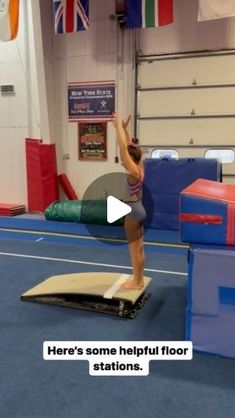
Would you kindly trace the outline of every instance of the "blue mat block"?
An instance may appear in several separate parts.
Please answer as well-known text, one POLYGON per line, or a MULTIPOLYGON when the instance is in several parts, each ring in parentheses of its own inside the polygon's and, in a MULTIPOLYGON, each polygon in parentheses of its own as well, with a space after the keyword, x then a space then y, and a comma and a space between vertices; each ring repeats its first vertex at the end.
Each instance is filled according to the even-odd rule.
POLYGON ((190 252, 189 259, 188 292, 186 315, 186 339, 192 341, 194 350, 202 352, 235 358, 235 248, 223 247, 211 247, 197 248, 193 247, 190 252))
MULTIPOLYGON (((154 228, 175 230, 179 230, 179 208, 180 192, 186 187, 198 178, 202 178, 210 180, 219 181, 221 180, 221 165, 217 159, 211 159, 199 158, 193 159, 183 158, 178 160, 158 159, 145 159, 144 163, 145 167, 145 179, 144 183, 146 187, 150 192, 154 205, 154 213, 150 227, 154 228)), ((147 211, 151 204, 150 198, 144 187, 143 194, 143 203, 147 211)))
POLYGON ((216 182, 202 179, 198 179, 180 193, 180 199, 180 228, 181 240, 184 242, 223 245, 235 245, 235 185, 216 182))

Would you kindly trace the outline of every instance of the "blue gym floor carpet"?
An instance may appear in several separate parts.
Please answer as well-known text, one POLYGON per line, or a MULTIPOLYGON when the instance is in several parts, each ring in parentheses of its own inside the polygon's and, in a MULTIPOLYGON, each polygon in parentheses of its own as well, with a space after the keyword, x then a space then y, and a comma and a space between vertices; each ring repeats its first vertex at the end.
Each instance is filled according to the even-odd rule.
MULTIPOLYGON (((44 361, 42 354, 44 340, 89 341, 139 341, 184 340, 184 325, 187 281, 187 248, 174 247, 176 241, 165 247, 146 245, 146 274, 153 279, 149 289, 152 295, 134 321, 91 312, 20 301, 20 295, 49 276, 74 272, 97 271, 130 272, 130 261, 126 245, 89 244, 88 240, 79 239, 75 242, 71 240, 63 242, 63 237, 57 237, 57 241, 38 240, 39 236, 0 231, 0 328, 1 332, 0 357, 1 368, 0 391, 1 418, 98 418, 119 417, 152 418, 233 418, 235 407, 235 360, 194 353, 193 361, 151 361, 149 377, 90 377, 88 370, 88 363, 84 361, 44 361)), ((158 241, 165 242, 159 238, 162 232, 158 231, 158 241)))

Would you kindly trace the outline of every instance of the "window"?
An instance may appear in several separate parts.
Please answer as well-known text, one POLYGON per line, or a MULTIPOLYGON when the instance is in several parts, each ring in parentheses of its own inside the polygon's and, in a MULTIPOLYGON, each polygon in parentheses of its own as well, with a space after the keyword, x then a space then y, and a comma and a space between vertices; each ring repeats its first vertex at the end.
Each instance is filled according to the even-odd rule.
POLYGON ((226 164, 234 162, 235 158, 235 154, 234 150, 230 149, 210 149, 212 150, 207 150, 205 153, 205 158, 215 158, 217 159, 224 164, 226 164))
POLYGON ((178 151, 170 149, 156 149, 152 151, 151 156, 153 158, 161 158, 178 159, 179 157, 179 155, 178 151))

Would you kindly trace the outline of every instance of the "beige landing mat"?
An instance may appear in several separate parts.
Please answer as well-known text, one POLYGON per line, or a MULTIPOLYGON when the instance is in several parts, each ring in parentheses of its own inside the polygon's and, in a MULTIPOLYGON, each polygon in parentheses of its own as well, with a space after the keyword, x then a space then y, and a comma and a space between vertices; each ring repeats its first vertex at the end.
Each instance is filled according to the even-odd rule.
POLYGON ((78 273, 54 276, 47 279, 36 286, 30 289, 22 295, 22 299, 33 299, 34 297, 50 295, 50 296, 64 294, 72 294, 85 295, 100 296, 106 299, 117 299, 127 301, 133 304, 137 301, 151 281, 152 279, 148 277, 144 277, 144 287, 140 290, 135 290, 123 289, 122 285, 131 276, 127 274, 100 272, 90 272, 88 273, 78 273))

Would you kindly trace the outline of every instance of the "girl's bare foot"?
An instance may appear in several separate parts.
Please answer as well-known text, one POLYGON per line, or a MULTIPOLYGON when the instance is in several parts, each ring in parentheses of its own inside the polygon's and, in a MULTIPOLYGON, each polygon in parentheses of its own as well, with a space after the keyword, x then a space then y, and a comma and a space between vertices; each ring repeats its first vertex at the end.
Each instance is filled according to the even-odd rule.
POLYGON ((141 290, 144 286, 144 280, 142 279, 141 281, 137 281, 133 278, 128 279, 125 283, 124 283, 122 287, 125 289, 134 290, 141 290))

